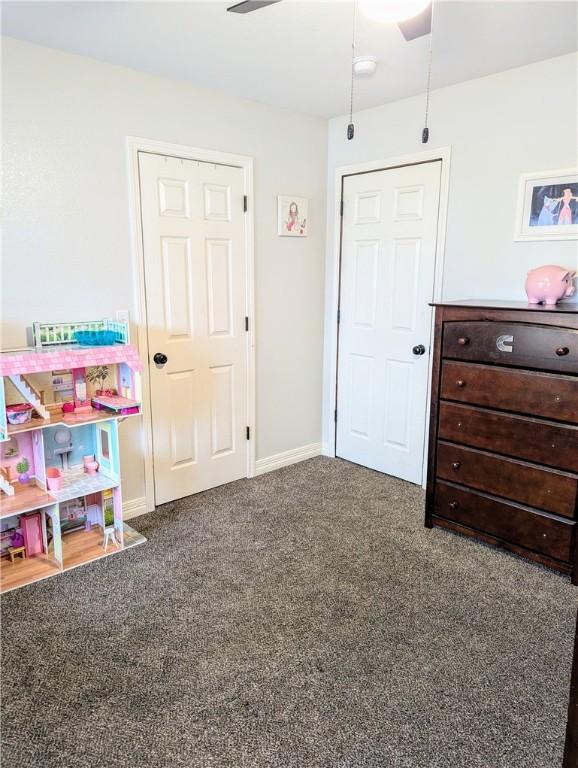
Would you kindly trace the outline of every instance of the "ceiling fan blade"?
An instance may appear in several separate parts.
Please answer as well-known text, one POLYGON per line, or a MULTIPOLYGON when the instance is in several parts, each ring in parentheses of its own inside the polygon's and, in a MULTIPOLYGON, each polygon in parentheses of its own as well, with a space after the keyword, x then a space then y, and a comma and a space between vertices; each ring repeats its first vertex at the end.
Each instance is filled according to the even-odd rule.
POLYGON ((227 8, 227 11, 240 14, 245 14, 279 2, 282 0, 243 0, 243 1, 227 8))
POLYGON ((419 14, 411 19, 398 23, 398 26, 402 33, 406 41, 410 41, 431 33, 432 10, 432 5, 431 3, 419 14))

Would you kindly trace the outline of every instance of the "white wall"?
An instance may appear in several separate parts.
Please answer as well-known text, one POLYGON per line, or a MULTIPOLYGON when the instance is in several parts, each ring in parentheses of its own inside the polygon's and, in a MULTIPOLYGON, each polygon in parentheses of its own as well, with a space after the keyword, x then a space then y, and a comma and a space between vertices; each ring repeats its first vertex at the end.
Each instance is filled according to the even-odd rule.
MULTIPOLYGON (((323 338, 325 191, 329 184, 326 298, 332 297, 335 244, 333 240, 334 170, 341 166, 419 152, 424 102, 421 96, 357 113, 355 141, 345 140, 346 116, 326 123, 322 120, 224 96, 192 86, 3 38, 4 182, 6 220, 3 242, 3 348, 25 344, 25 328, 34 320, 71 320, 111 315, 118 309, 136 310, 129 207, 126 137, 132 135, 253 156, 255 160, 255 210, 257 345, 257 455, 260 459, 320 440, 323 338), (276 194, 290 192, 310 197, 311 236, 299 241, 276 237, 276 194)), ((576 55, 572 54, 433 92, 430 113, 431 138, 428 148, 452 146, 452 159, 443 298, 523 298, 523 281, 528 268, 547 262, 576 264, 576 242, 514 243, 513 232, 519 173, 575 166, 577 122, 576 55)), ((144 493, 141 433, 135 421, 122 425, 125 499, 140 498, 144 493)), ((328 399, 331 345, 326 344, 323 425, 328 425, 333 406, 328 399)), ((327 301, 326 329, 332 307, 327 301)))
MULTIPOLYGON (((571 267, 578 265, 576 241, 550 242, 514 242, 513 237, 520 173, 577 167, 577 54, 572 54, 434 91, 430 103, 430 140, 426 149, 451 146, 451 167, 443 294, 444 300, 475 298, 525 300, 524 283, 527 270, 541 264, 557 263, 571 267)), ((335 206, 335 169, 353 164, 391 158, 422 151, 421 137, 424 115, 424 97, 420 96, 355 113, 355 139, 346 140, 346 115, 329 121, 328 150, 328 233, 326 277, 326 335, 324 381, 324 449, 330 452, 331 380, 333 376, 331 327, 334 309, 333 303, 336 244, 333 239, 335 206)))
MULTIPOLYGON (((229 97, 183 84, 10 39, 3 38, 4 188, 6 219, 3 241, 2 347, 9 348, 26 344, 25 328, 35 320, 77 320, 113 316, 117 309, 135 310, 135 277, 133 273, 126 137, 135 136, 253 156, 255 160, 256 334, 257 346, 257 459, 320 441, 323 326, 323 268, 325 252, 326 121, 229 97), (310 197, 311 235, 305 240, 276 237, 276 195, 289 193, 310 197)), ((144 497, 141 431, 136 421, 122 425, 124 499, 144 497)))

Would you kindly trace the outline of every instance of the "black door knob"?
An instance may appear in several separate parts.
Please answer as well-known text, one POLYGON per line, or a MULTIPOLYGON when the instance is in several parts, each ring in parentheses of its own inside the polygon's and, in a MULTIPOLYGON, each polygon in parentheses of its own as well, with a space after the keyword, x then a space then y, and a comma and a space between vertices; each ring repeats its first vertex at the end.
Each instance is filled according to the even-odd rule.
POLYGON ((425 346, 422 344, 418 344, 412 348, 412 353, 417 356, 421 356, 421 355, 425 354, 426 350, 425 346))
POLYGON ((167 363, 168 359, 168 357, 163 353, 158 352, 154 354, 153 359, 156 365, 163 365, 167 363))

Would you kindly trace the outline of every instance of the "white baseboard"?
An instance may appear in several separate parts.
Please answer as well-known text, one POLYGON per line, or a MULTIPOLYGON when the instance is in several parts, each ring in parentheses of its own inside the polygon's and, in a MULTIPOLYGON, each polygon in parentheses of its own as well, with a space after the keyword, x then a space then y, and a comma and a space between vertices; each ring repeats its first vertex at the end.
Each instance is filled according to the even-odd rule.
POLYGON ((129 500, 123 502, 123 519, 126 521, 143 514, 147 513, 146 496, 129 500))
MULTIPOLYGON (((321 443, 314 443, 294 449, 293 449, 264 458, 256 460, 255 473, 256 476, 278 469, 282 467, 291 465, 322 454, 322 447, 321 443)), ((147 513, 146 497, 142 497, 131 499, 123 502, 123 519, 126 521, 143 514, 147 513)))
POLYGON ((294 464, 321 454, 321 443, 314 443, 294 449, 293 449, 264 458, 256 460, 255 473, 256 476, 287 466, 294 464))

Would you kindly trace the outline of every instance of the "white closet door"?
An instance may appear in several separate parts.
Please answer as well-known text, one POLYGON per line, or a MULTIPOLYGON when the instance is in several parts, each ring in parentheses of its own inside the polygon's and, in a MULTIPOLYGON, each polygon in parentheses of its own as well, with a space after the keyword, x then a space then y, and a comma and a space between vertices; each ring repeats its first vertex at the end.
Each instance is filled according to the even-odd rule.
POLYGON ((437 161, 345 177, 344 182, 344 207, 342 239, 336 452, 341 458, 417 483, 422 480, 426 426, 429 348, 431 309, 428 305, 433 296, 440 186, 441 161, 437 161))
POLYGON ((247 373, 245 213, 243 204, 244 186, 243 169, 139 152, 139 164, 145 275, 154 453, 155 500, 159 504, 245 477, 247 465, 247 373))

